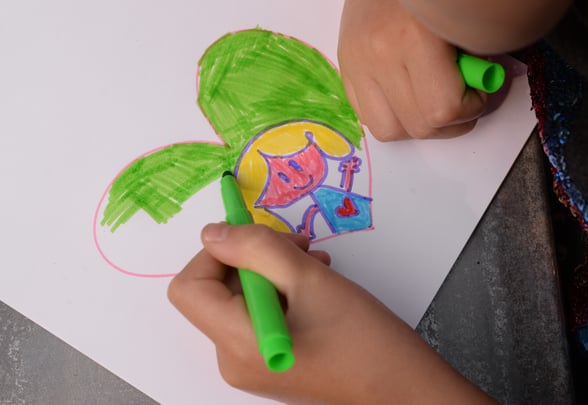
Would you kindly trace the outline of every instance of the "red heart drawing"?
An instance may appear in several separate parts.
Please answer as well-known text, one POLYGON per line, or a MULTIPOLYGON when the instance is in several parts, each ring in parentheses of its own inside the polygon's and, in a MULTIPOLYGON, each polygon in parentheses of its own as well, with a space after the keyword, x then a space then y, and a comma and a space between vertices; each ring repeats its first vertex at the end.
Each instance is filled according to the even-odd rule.
POLYGON ((339 207, 338 207, 336 211, 339 216, 346 217, 357 215, 358 211, 353 203, 353 202, 349 197, 345 197, 343 200, 343 205, 339 207))

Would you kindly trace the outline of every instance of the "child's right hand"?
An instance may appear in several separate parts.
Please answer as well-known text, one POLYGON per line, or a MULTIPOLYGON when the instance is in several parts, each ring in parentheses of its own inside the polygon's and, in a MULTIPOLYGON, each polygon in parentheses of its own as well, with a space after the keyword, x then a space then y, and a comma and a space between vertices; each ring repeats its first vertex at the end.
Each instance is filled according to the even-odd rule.
POLYGON ((341 21, 338 54, 342 77, 348 97, 363 124, 367 125, 374 136, 381 141, 397 140, 407 138, 444 138, 453 137, 467 133, 474 127, 477 119, 485 110, 486 94, 466 87, 456 63, 456 49, 426 28, 404 9, 398 0, 346 0, 341 21))
POLYGON ((260 395, 291 403, 336 404, 370 404, 409 403, 428 404, 493 403, 488 397, 458 374, 418 337, 416 333, 369 293, 328 267, 329 255, 321 251, 309 251, 309 240, 300 235, 280 234, 262 225, 231 226, 224 224, 211 224, 202 231, 203 249, 170 284, 169 295, 171 301, 185 317, 210 338, 216 346, 219 368, 224 379, 234 387, 260 395), (286 318, 294 344, 295 364, 289 371, 275 374, 267 369, 260 355, 242 295, 227 283, 229 266, 247 268, 268 278, 287 299, 286 318))

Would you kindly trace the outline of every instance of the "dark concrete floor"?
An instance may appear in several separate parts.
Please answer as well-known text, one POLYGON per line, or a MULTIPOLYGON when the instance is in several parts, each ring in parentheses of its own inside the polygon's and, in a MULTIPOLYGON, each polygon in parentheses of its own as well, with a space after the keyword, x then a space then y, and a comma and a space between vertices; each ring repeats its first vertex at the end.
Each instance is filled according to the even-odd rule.
POLYGON ((504 404, 574 404, 574 391, 570 368, 558 274, 555 259, 551 218, 544 168, 544 156, 541 151, 537 134, 533 135, 463 251, 418 328, 420 334, 459 371, 504 404))

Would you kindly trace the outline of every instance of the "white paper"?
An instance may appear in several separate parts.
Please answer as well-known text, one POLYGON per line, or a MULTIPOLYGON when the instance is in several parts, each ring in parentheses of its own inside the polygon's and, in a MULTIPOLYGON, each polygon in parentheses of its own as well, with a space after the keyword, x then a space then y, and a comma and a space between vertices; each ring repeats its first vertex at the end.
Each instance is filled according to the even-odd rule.
MULTIPOLYGON (((1 235, 0 299, 163 404, 255 404, 269 402, 235 390, 224 383, 218 373, 213 345, 170 306, 165 294, 169 278, 132 277, 112 268, 99 253, 93 238, 94 215, 104 192, 117 173, 139 155, 171 143, 191 141, 219 141, 195 103, 197 62, 207 47, 225 33, 258 26, 301 39, 335 60, 338 27, 342 1, 275 2, 270 0, 232 1, 126 1, 80 2, 60 0, 46 2, 1 2, 0 6, 0 127, 1 235)), ((453 140, 381 144, 366 136, 372 167, 373 230, 352 233, 317 243, 332 254, 336 269, 369 290, 413 326, 419 321, 526 140, 534 124, 525 76, 515 78, 502 108, 481 120, 472 134, 453 140)), ((157 225, 141 212, 133 220, 132 233, 147 235, 134 246, 139 252, 150 244, 158 248, 160 239, 173 240, 157 255, 141 256, 130 247, 104 241, 105 248, 125 269, 169 273, 177 272, 199 248, 199 231, 204 223, 223 219, 217 184, 213 183, 190 200, 180 215, 167 225, 157 225)))

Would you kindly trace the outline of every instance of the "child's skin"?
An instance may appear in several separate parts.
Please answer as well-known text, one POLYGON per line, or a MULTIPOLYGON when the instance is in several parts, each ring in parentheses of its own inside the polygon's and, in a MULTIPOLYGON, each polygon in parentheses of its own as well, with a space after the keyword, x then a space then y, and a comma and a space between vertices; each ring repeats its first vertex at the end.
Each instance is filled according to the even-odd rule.
POLYGON ((346 0, 341 22, 339 42, 339 64, 349 99, 362 121, 377 139, 384 141, 408 138, 444 138, 458 136, 470 131, 485 108, 486 94, 466 88, 456 65, 456 46, 475 54, 487 55, 515 50, 531 43, 549 31, 559 20, 571 4, 569 0, 346 0))
POLYGON ((280 234, 263 225, 230 226, 225 224, 210 224, 202 230, 203 249, 169 285, 169 298, 185 317, 210 338, 216 346, 220 373, 229 384, 240 389, 293 404, 428 404, 489 404, 495 402, 456 372, 409 327, 369 293, 328 267, 331 257, 324 251, 309 251, 309 240, 304 236, 280 234), (249 268, 268 278, 285 297, 288 304, 286 317, 294 343, 295 365, 286 373, 273 373, 267 369, 259 352, 242 295, 235 291, 227 266, 249 268))
MULTIPOLYGON (((373 296, 329 267, 330 257, 326 252, 309 250, 309 240, 303 236, 279 234, 262 225, 229 226, 225 224, 210 224, 202 230, 203 248, 169 286, 169 299, 186 317, 216 344, 219 367, 223 378, 234 387, 289 403, 332 404, 479 404, 495 402, 454 370, 409 327, 373 296), (292 369, 284 373, 273 373, 267 370, 259 353, 242 295, 237 291, 235 274, 229 267, 244 267, 260 273, 271 281, 287 300, 286 317, 294 343, 296 362, 292 369)), ((472 53, 487 54, 514 50, 533 42, 555 25, 570 5, 571 0, 346 0, 341 25, 339 55, 343 78, 349 98, 364 123, 379 140, 459 136, 472 129, 485 106, 486 95, 465 87, 455 64, 456 45, 472 53)))

